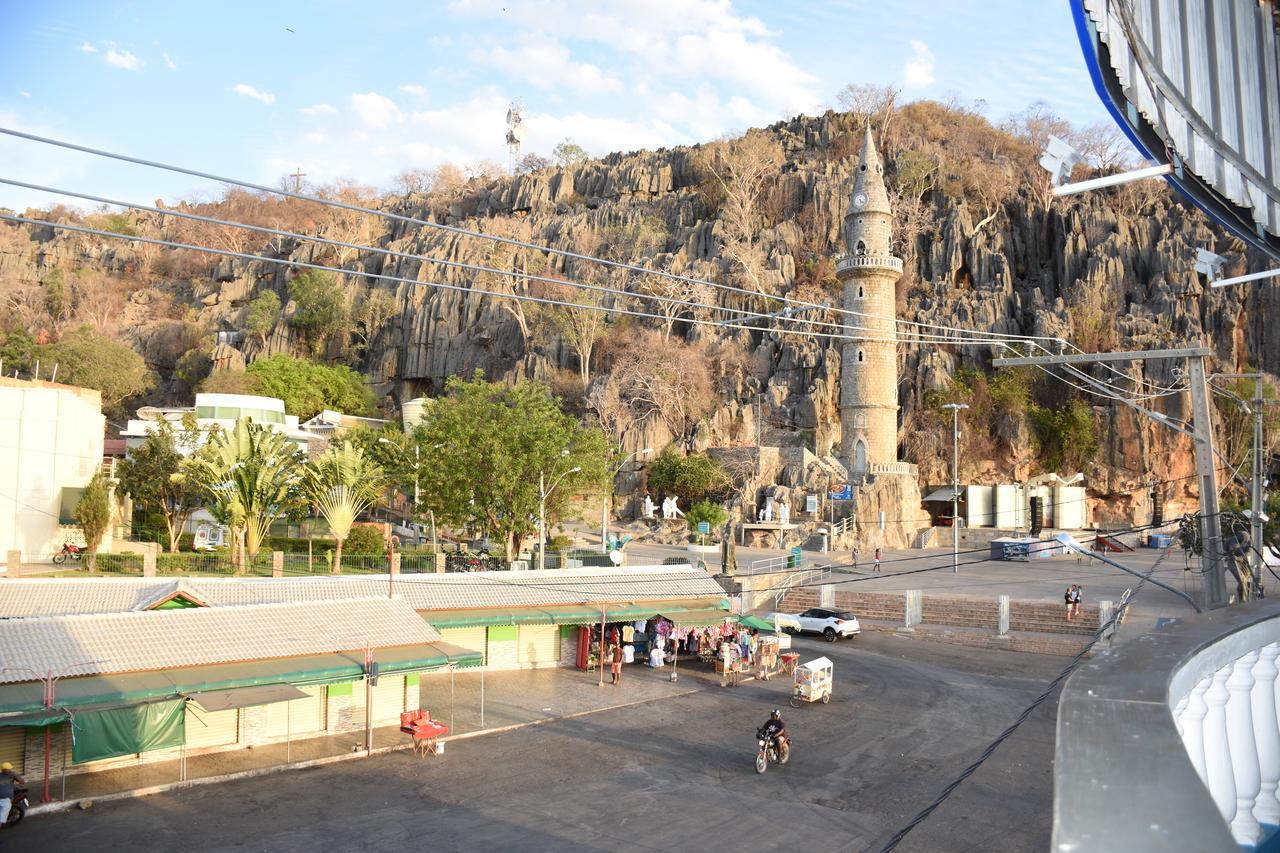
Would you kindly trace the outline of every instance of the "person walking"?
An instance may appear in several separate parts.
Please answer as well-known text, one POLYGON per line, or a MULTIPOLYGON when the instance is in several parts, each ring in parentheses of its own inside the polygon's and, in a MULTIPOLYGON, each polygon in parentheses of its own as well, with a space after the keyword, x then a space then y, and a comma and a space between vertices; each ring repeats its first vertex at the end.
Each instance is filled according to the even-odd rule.
POLYGON ((611 651, 611 683, 615 686, 620 685, 620 676, 624 655, 621 645, 615 642, 612 646, 611 651))
POLYGON ((1064 593, 1064 600, 1066 613, 1065 613, 1067 621, 1072 621, 1073 615, 1073 598, 1075 590, 1075 585, 1071 584, 1064 593))
POLYGON ((881 548, 877 545, 874 556, 874 572, 881 572, 881 548))
POLYGON ((1082 588, 1079 584, 1073 585, 1073 592, 1070 605, 1072 620, 1078 618, 1080 614, 1080 607, 1082 596, 1082 588))
POLYGON ((855 572, 858 568, 859 556, 860 556, 858 547, 854 546, 851 553, 852 561, 852 567, 855 572))

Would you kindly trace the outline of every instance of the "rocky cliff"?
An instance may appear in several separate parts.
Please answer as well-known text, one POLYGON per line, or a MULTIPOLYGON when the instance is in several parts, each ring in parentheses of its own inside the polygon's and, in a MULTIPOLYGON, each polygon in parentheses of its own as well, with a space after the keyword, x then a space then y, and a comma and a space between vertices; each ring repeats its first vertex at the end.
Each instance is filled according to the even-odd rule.
MULTIPOLYGON (((381 291, 388 310, 371 314, 325 344, 326 358, 351 362, 366 374, 389 416, 411 397, 439 393, 448 377, 481 369, 490 377, 545 379, 578 410, 601 416, 626 451, 680 441, 691 449, 755 444, 806 447, 821 457, 839 445, 837 338, 795 334, 793 322, 758 323, 750 329, 702 325, 731 315, 698 308, 674 312, 671 322, 621 314, 584 331, 573 320, 591 311, 478 295, 479 289, 565 302, 584 301, 583 293, 530 277, 575 279, 633 294, 657 289, 651 277, 402 221, 347 216, 310 224, 313 233, 388 250, 382 255, 278 237, 238 244, 213 231, 194 231, 164 213, 129 214, 108 230, 192 239, 285 261, 337 266, 353 318, 381 291), (663 369, 627 361, 635 347, 668 351, 708 372, 710 399, 677 419, 625 399, 626 371, 663 369), (492 267, 512 276, 442 266, 423 258, 492 267), (624 398, 608 408, 608 391, 621 388, 624 398)), ((1215 349, 1217 370, 1280 369, 1280 332, 1264 320, 1279 308, 1276 287, 1209 290, 1191 266, 1197 245, 1230 255, 1240 270, 1261 266, 1199 213, 1158 186, 1090 194, 1048 203, 1030 144, 990 128, 968 148, 930 123, 939 114, 906 108, 881 135, 898 210, 898 252, 908 264, 899 291, 899 317, 942 328, 1068 338, 1085 349, 1147 349, 1204 341, 1215 349)), ((760 296, 695 289, 676 297, 774 312, 770 293, 834 305, 833 267, 855 163, 853 118, 829 112, 752 132, 769 173, 753 187, 733 146, 634 152, 503 179, 477 180, 454 190, 377 201, 393 214, 735 285, 760 296)), ((0 286, 18 306, 9 323, 48 335, 56 322, 39 314, 51 271, 90 272, 128 283, 107 326, 131 342, 161 375, 158 397, 190 394, 178 364, 191 350, 209 350, 216 331, 247 358, 303 348, 289 300, 289 264, 215 257, 39 228, 0 227, 0 286), (285 305, 277 324, 259 338, 244 334, 248 300, 270 288, 285 305)), ((1030 397, 1048 411, 1076 398, 1089 404, 1100 446, 1087 473, 1098 519, 1145 518, 1148 482, 1162 479, 1172 512, 1192 500, 1190 447, 1177 434, 1112 401, 1076 391, 1079 381, 1060 374, 1032 377, 1030 397)), ((902 457, 918 465, 923 486, 949 479, 950 429, 933 406, 964 370, 990 373, 991 346, 912 340, 899 349, 902 457)), ((1025 415, 996 406, 965 429, 961 477, 983 481, 1027 476, 1046 467, 1025 415)), ((1134 395, 1160 395, 1177 384, 1176 362, 1153 362, 1089 372, 1134 395)), ((585 300, 609 308, 651 313, 657 302, 599 291, 585 300)), ((1146 399, 1150 407, 1177 417, 1190 416, 1183 394, 1146 399)), ((813 310, 807 317, 835 322, 836 314, 813 310)))

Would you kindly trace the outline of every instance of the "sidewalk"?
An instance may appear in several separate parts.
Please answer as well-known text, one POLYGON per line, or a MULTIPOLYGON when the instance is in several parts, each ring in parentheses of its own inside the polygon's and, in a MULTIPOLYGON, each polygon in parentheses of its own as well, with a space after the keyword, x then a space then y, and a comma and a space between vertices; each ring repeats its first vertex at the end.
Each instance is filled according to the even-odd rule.
MULTIPOLYGON (((448 673, 423 674, 420 684, 421 707, 431 711, 433 717, 452 724, 449 741, 499 732, 530 725, 684 695, 707 688, 706 674, 681 669, 678 683, 669 681, 670 668, 656 671, 640 665, 624 666, 621 685, 611 686, 606 672, 604 687, 598 686, 598 673, 583 673, 571 668, 484 673, 483 720, 481 713, 480 671, 459 670, 454 675, 453 700, 450 704, 450 677, 448 673)), ((65 776, 65 802, 50 804, 49 809, 60 808, 83 799, 99 799, 109 795, 144 795, 198 782, 240 777, 365 756, 363 730, 221 751, 186 758, 185 771, 181 759, 65 776)), ((373 754, 409 748, 410 740, 395 727, 387 726, 373 729, 373 754)), ((55 766, 51 774, 50 793, 57 799, 63 792, 63 780, 55 766)), ((31 786, 32 803, 40 798, 42 782, 31 786)))

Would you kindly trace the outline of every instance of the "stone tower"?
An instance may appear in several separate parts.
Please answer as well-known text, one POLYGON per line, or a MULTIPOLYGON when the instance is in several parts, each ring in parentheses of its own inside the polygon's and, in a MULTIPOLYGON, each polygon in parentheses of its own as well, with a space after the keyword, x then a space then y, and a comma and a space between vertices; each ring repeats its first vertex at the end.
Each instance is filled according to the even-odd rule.
POLYGON ((895 284, 902 274, 903 262, 891 254, 892 216, 883 175, 883 166, 868 127, 862 148, 843 230, 847 253, 837 260, 836 271, 843 288, 843 308, 856 314, 845 315, 843 322, 854 327, 842 347, 840 404, 842 433, 841 456, 856 481, 861 481, 877 467, 885 473, 895 470, 897 461, 897 368, 895 334, 895 284))

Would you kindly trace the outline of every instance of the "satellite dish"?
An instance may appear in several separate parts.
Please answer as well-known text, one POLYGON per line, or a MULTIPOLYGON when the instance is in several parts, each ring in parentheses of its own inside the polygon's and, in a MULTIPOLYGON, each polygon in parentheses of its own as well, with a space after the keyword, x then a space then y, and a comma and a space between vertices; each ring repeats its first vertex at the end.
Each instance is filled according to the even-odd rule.
POLYGON ((614 550, 609 553, 609 560, 615 565, 621 565, 623 560, 623 555, 621 550, 614 550))

